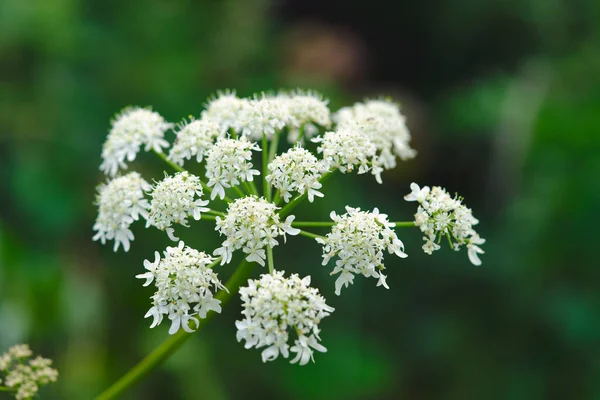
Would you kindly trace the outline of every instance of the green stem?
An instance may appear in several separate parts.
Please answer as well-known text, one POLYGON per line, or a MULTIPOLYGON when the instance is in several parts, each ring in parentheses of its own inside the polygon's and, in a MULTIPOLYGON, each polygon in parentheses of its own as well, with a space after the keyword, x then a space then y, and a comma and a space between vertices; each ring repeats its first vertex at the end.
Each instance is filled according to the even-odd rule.
POLYGON ((207 215, 206 213, 201 216, 201 220, 214 221, 216 220, 217 216, 211 215, 207 215))
POLYGON ((217 216, 225 217, 227 215, 226 213, 214 210, 210 210, 204 213, 207 214, 217 216))
MULTIPOLYGON (((175 334, 170 336, 142 360, 138 364, 102 393, 96 397, 96 400, 105 400, 114 399, 167 359, 192 335, 181 329, 175 334)), ((214 297, 221 301, 221 307, 225 306, 232 297, 237 291, 240 286, 246 282, 254 268, 254 264, 243 261, 225 285, 228 290, 222 290, 214 297)), ((199 329, 209 321, 216 313, 210 311, 205 318, 200 320, 199 329)))
POLYGON ((218 265, 221 261, 222 260, 222 256, 218 256, 213 262, 207 266, 210 270, 211 269, 218 265))
POLYGON ((267 258, 269 274, 273 274, 274 270, 274 263, 273 254, 273 250, 271 246, 267 246, 267 258))
POLYGON ((296 221, 292 222, 292 227, 330 227, 336 224, 332 221, 319 222, 315 221, 296 221))
MULTIPOLYGON (((153 150, 155 154, 176 171, 179 172, 183 172, 188 171, 183 168, 167 159, 167 157, 164 153, 153 150)), ((211 188, 205 183, 201 181, 200 182, 204 190, 209 194, 212 192, 212 188, 211 188)), ((225 196, 223 200, 229 203, 233 201, 232 199, 226 196, 225 196)))
POLYGON ((415 227, 416 225, 414 221, 402 221, 400 222, 391 222, 396 225, 395 226, 396 228, 407 227, 415 227))
POLYGON ((277 192, 275 194, 273 202, 276 204, 274 205, 279 205, 279 204, 281 201, 282 200, 280 190, 277 190, 277 192))
POLYGON ((266 178, 268 170, 268 143, 267 139, 266 134, 263 133, 262 142, 262 175, 263 195, 265 199, 270 200, 271 196, 271 187, 267 181, 266 178))
POLYGON ((268 163, 270 163, 275 157, 277 153, 279 137, 280 137, 281 132, 276 132, 273 136, 269 150, 269 154, 268 163))
POLYGON ((299 129, 299 133, 298 137, 296 141, 298 143, 302 143, 305 132, 305 125, 303 124, 299 129))
MULTIPOLYGON (((309 196, 305 193, 296 197, 289 203, 281 209, 280 214, 282 218, 287 216, 291 211, 309 196)), ((324 173, 319 180, 320 184, 324 182, 333 174, 334 171, 329 171, 324 173)))
POLYGON ((6 386, 0 386, 0 391, 9 392, 15 390, 6 386))
POLYGON ((320 238, 322 239, 326 239, 326 237, 321 235, 313 234, 313 233, 301 230, 300 231, 300 235, 314 239, 320 238))
POLYGON ((240 198, 245 197, 246 197, 246 193, 245 195, 237 186, 232 186, 232 188, 240 198))

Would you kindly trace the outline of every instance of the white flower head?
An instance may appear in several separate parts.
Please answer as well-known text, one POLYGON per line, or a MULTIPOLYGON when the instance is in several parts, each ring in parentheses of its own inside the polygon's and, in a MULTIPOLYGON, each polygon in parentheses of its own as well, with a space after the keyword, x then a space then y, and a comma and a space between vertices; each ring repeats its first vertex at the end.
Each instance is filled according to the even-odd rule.
POLYGON ((38 356, 31 360, 32 353, 28 345, 21 344, 13 346, 6 352, 0 355, 0 374, 6 374, 6 378, 3 382, 0 378, 0 383, 14 395, 17 400, 33 399, 38 393, 39 387, 52 382, 56 382, 58 378, 58 371, 52 367, 52 360, 38 356))
POLYGON ((161 115, 146 108, 132 107, 124 109, 116 118, 112 123, 112 127, 103 146, 102 155, 103 161, 99 168, 107 175, 115 176, 119 169, 127 168, 125 161, 132 162, 143 144, 145 151, 153 150, 158 152, 162 152, 162 148, 168 147, 168 143, 164 138, 165 132, 173 127, 173 124, 166 122, 161 115))
POLYGON ((396 167, 396 155, 403 160, 414 158, 416 151, 410 147, 411 136, 405 122, 405 117, 401 113, 398 104, 385 100, 368 100, 363 103, 357 103, 353 106, 343 108, 336 113, 334 118, 340 128, 346 127, 359 130, 375 144, 381 164, 386 170, 396 167))
POLYGON ((221 265, 231 262, 233 251, 240 249, 247 254, 246 261, 257 262, 264 267, 266 257, 265 246, 273 247, 279 244, 277 238, 282 235, 285 241, 285 234, 296 235, 301 231, 290 226, 295 216, 288 216, 285 221, 281 223, 275 204, 254 196, 247 196, 236 200, 229 205, 227 214, 224 218, 216 217, 216 230, 227 238, 213 254, 222 257, 221 265))
POLYGON ((324 239, 320 238, 315 239, 323 245, 323 265, 327 264, 331 259, 337 256, 335 266, 331 274, 339 274, 335 284, 335 294, 340 295, 342 287, 353 283, 354 275, 361 274, 366 277, 378 278, 378 286, 382 285, 387 289, 386 277, 383 273, 383 259, 385 251, 405 259, 404 246, 393 230, 394 224, 389 222, 386 214, 381 214, 377 208, 370 212, 360 211, 360 209, 346 206, 347 213, 343 215, 338 215, 333 211, 330 216, 334 222, 331 232, 324 239))
POLYGON ((376 177, 376 180, 381 184, 381 174, 382 170, 377 154, 377 149, 373 142, 358 129, 347 126, 336 131, 327 132, 321 137, 312 138, 313 142, 319 143, 318 152, 322 154, 325 165, 328 169, 337 168, 343 173, 351 172, 357 169, 359 174, 369 172, 376 177))
POLYGON ((238 139, 226 138, 219 138, 213 146, 207 151, 206 160, 206 177, 209 179, 207 185, 213 188, 211 194, 211 200, 219 196, 222 200, 225 196, 225 188, 229 188, 238 185, 242 182, 247 181, 253 181, 253 176, 260 175, 259 171, 253 168, 252 161, 252 150, 258 151, 262 150, 255 144, 244 137, 238 139))
POLYGON ((174 334, 181 328, 188 332, 194 331, 199 325, 199 318, 205 318, 208 311, 221 312, 220 300, 213 298, 214 293, 218 290, 226 289, 219 280, 216 273, 209 267, 214 260, 211 256, 186 246, 181 240, 177 247, 167 247, 162 258, 159 253, 155 251, 155 262, 145 260, 144 265, 148 272, 136 276, 136 278, 145 279, 143 286, 147 286, 154 282, 156 291, 152 298, 152 306, 146 314, 144 318, 153 317, 152 328, 160 324, 166 315, 171 322, 169 333, 174 334))
POLYGON ((319 181, 323 172, 323 163, 318 160, 311 152, 299 146, 297 146, 274 158, 268 167, 270 173, 266 176, 266 180, 275 188, 279 190, 281 196, 286 203, 291 200, 293 191, 300 194, 307 194, 310 202, 313 202, 315 196, 319 197, 323 197, 322 193, 317 190, 323 186, 319 181))
POLYGON ((103 245, 108 240, 114 240, 114 249, 116 253, 121 243, 125 252, 130 249, 130 241, 134 240, 134 236, 129 226, 140 217, 147 219, 150 205, 145 197, 145 192, 151 190, 151 186, 136 172, 132 172, 123 176, 115 178, 99 186, 96 201, 98 208, 98 215, 92 230, 97 231, 92 240, 100 240, 103 245))
POLYGON ((283 271, 276 271, 271 275, 267 274, 261 275, 261 279, 248 281, 248 286, 240 288, 240 294, 243 305, 243 319, 236 322, 237 332, 236 336, 238 341, 245 340, 245 348, 264 348, 261 354, 263 362, 273 361, 280 355, 285 358, 289 357, 290 351, 295 354, 290 363, 307 364, 311 359, 314 363, 313 355, 315 350, 321 352, 326 352, 326 348, 319 343, 319 322, 335 310, 326 304, 325 299, 316 288, 310 287, 310 275, 302 279, 295 273, 286 279, 283 271), (291 333, 294 339, 293 346, 289 344, 291 333))
POLYGON ((218 124, 221 130, 221 133, 224 133, 231 129, 238 133, 241 129, 241 120, 248 111, 250 107, 250 102, 246 99, 238 98, 234 91, 224 91, 219 93, 208 101, 206 108, 202 113, 202 120, 210 120, 218 124))
POLYGON ((278 96, 262 94, 256 96, 251 100, 249 100, 249 107, 245 108, 239 117, 240 123, 240 133, 254 141, 262 140, 263 134, 271 141, 274 135, 286 126, 292 123, 292 119, 287 102, 278 96))
POLYGON ((439 242, 446 239, 450 242, 453 249, 458 250, 463 246, 467 247, 469 260, 475 265, 482 265, 478 255, 485 252, 478 246, 485 243, 485 239, 481 238, 473 228, 479 221, 472 214, 472 210, 462 204, 462 198, 458 196, 451 197, 446 190, 438 186, 431 188, 427 186, 421 187, 413 182, 410 186, 412 192, 404 197, 406 201, 417 201, 419 205, 415 217, 415 223, 425 235, 423 249, 425 253, 430 254, 439 249, 439 242))
POLYGON ((317 126, 321 126, 327 128, 331 127, 331 113, 328 104, 328 100, 323 99, 322 95, 315 92, 297 90, 290 93, 281 93, 277 96, 287 104, 290 116, 289 125, 289 132, 288 139, 290 143, 295 143, 298 139, 300 129, 304 129, 304 138, 311 138, 318 130, 317 126))
POLYGON ((167 176, 155 185, 151 194, 152 198, 151 204, 146 226, 154 226, 159 229, 165 231, 171 240, 175 241, 179 240, 173 234, 174 230, 172 224, 176 223, 188 227, 188 217, 192 217, 196 220, 201 219, 201 213, 211 210, 205 206, 210 202, 202 199, 203 191, 200 178, 185 171, 171 176, 167 176))
POLYGON ((189 160, 194 157, 199 164, 202 161, 208 150, 213 144, 215 139, 222 135, 222 130, 218 123, 210 119, 205 119, 195 120, 193 119, 188 122, 184 122, 178 126, 176 133, 176 139, 172 147, 168 156, 168 160, 172 161, 178 165, 183 166, 185 160, 189 160))

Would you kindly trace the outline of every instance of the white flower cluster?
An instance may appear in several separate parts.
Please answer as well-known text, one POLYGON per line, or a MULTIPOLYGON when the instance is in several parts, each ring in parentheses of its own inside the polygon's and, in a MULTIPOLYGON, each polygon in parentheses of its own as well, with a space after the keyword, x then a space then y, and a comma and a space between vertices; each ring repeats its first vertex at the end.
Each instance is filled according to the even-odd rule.
POLYGON ((152 198, 151 204, 146 226, 154 226, 159 229, 165 231, 171 240, 176 241, 179 239, 174 236, 174 230, 171 224, 176 223, 188 227, 187 217, 191 216, 196 220, 201 219, 201 213, 211 210, 205 206, 210 202, 201 199, 203 192, 199 177, 184 171, 171 176, 167 176, 161 181, 156 184, 151 194, 152 198))
POLYGON ((147 286, 154 282, 156 291, 152 298, 152 306, 144 317, 153 317, 152 328, 162 323, 163 316, 167 315, 171 323, 169 333, 174 335, 181 327, 187 332, 193 332, 199 325, 198 318, 205 318, 208 311, 221 312, 220 300, 214 298, 213 293, 220 289, 226 289, 219 280, 216 274, 210 267, 214 260, 211 256, 186 246, 182 240, 177 247, 167 247, 162 259, 159 253, 155 251, 155 261, 144 260, 144 267, 149 271, 135 277, 146 280, 143 286, 147 286))
POLYGON ((297 137, 300 128, 305 129, 305 134, 308 138, 317 131, 315 124, 328 128, 331 124, 330 111, 325 100, 319 94, 312 92, 295 91, 291 93, 282 93, 275 95, 262 94, 251 99, 238 98, 234 93, 229 92, 219 93, 217 97, 211 100, 202 114, 203 119, 215 121, 221 128, 223 132, 230 129, 255 141, 261 140, 264 133, 270 141, 274 134, 287 126, 290 130, 290 137, 297 137))
POLYGON ((395 225, 389 222, 386 214, 380 214, 377 208, 370 212, 361 211, 357 208, 346 206, 347 214, 341 215, 331 212, 330 216, 334 223, 331 232, 324 238, 319 238, 315 240, 323 245, 323 265, 327 264, 332 257, 339 256, 331 275, 340 274, 335 283, 335 294, 340 295, 342 287, 353 283, 354 274, 361 274, 367 277, 379 278, 377 286, 383 285, 387 289, 386 276, 381 272, 384 268, 383 257, 386 250, 391 254, 395 254, 399 257, 405 258, 404 246, 392 229, 395 225))
POLYGON ((178 127, 179 129, 176 133, 176 139, 172 147, 168 156, 168 160, 172 161, 178 165, 183 166, 185 160, 189 160, 195 157, 198 163, 202 162, 204 157, 216 138, 222 135, 223 132, 220 125, 210 119, 200 119, 190 121, 182 124, 178 127))
POLYGON ((485 239, 481 238, 473 228, 479 221, 472 214, 472 210, 462 204, 462 198, 456 196, 452 198, 442 187, 436 186, 430 189, 427 185, 422 188, 413 182, 410 186, 412 192, 404 197, 406 201, 417 201, 419 205, 415 218, 415 223, 425 235, 423 249, 427 254, 431 254, 440 248, 439 243, 445 235, 454 250, 458 251, 462 245, 466 245, 469 259, 474 265, 482 265, 478 255, 485 252, 478 246, 485 243, 485 239))
POLYGON ((223 92, 220 92, 207 103, 204 111, 202 111, 202 119, 207 120, 212 120, 220 126, 222 132, 226 132, 230 129, 238 133, 241 131, 241 121, 240 116, 248 112, 250 105, 247 99, 238 98, 234 92, 230 91, 223 92))
POLYGON ((390 101, 380 100, 368 100, 363 103, 357 103, 353 106, 342 108, 335 114, 334 118, 338 124, 338 129, 347 128, 360 131, 373 142, 377 148, 381 165, 387 169, 396 167, 396 155, 403 160, 413 158, 416 154, 415 150, 410 147, 411 136, 406 125, 405 118, 401 113, 397 104, 390 101))
POLYGON ((266 176, 266 180, 275 188, 279 190, 280 195, 285 202, 289 202, 292 196, 292 192, 296 192, 300 194, 307 194, 309 201, 313 202, 315 196, 319 197, 323 197, 322 193, 317 190, 323 186, 319 181, 323 172, 323 164, 309 151, 299 146, 297 146, 274 158, 268 166, 270 174, 266 176))
POLYGON ((92 240, 100 240, 104 245, 107 240, 114 240, 114 252, 122 245, 124 250, 129 251, 130 243, 135 237, 128 227, 141 216, 146 219, 148 215, 147 210, 151 207, 144 196, 144 192, 151 190, 151 186, 136 172, 132 172, 114 179, 105 184, 99 186, 96 202, 100 210, 92 230, 97 231, 92 240))
POLYGON ((264 248, 267 246, 272 247, 278 245, 277 237, 283 236, 285 241, 285 234, 296 235, 301 231, 290 226, 295 216, 288 216, 284 222, 280 221, 275 204, 254 196, 247 196, 236 200, 230 204, 227 214, 224 218, 216 217, 216 229, 222 235, 226 236, 226 240, 222 244, 222 246, 214 251, 214 255, 222 257, 221 265, 231 262, 233 250, 241 249, 247 255, 246 260, 250 262, 257 262, 264 267, 266 256, 264 248))
POLYGON ((211 200, 215 199, 218 195, 222 200, 225 196, 225 188, 229 188, 240 184, 240 182, 249 181, 253 181, 253 176, 260 175, 259 171, 254 169, 251 161, 252 157, 252 150, 258 151, 262 150, 256 144, 251 142, 243 136, 239 139, 221 138, 208 150, 206 158, 206 176, 209 180, 207 186, 212 187, 211 200))
POLYGON ((162 148, 168 147, 168 143, 164 138, 165 132, 173 127, 173 124, 166 122, 162 116, 148 109, 136 107, 131 107, 123 110, 112 123, 112 128, 103 146, 102 155, 103 162, 99 167, 104 173, 111 176, 115 176, 119 168, 126 168, 125 160, 130 162, 134 160, 142 145, 145 151, 154 150, 161 153, 162 148))
POLYGON ((4 382, 0 378, 0 384, 4 384, 14 395, 17 400, 31 399, 37 395, 40 386, 56 381, 58 377, 58 370, 51 368, 52 360, 44 358, 39 356, 33 359, 28 359, 32 356, 32 352, 27 344, 23 344, 13 346, 5 353, 0 355, 0 373, 5 374, 4 382))
POLYGON ((378 183, 382 183, 381 176, 382 169, 376 154, 377 150, 372 141, 358 130, 347 127, 333 131, 327 132, 321 137, 317 137, 311 140, 320 144, 316 151, 323 154, 323 161, 328 170, 333 168, 338 169, 343 173, 351 172, 358 168, 358 174, 362 174, 370 171, 375 177, 378 183))
POLYGON ((274 360, 280 355, 288 359, 290 351, 296 353, 291 363, 307 364, 310 359, 314 362, 313 351, 326 352, 326 348, 319 343, 319 322, 335 310, 326 304, 324 297, 320 295, 317 289, 310 287, 310 275, 302 279, 296 274, 292 274, 289 278, 284 277, 284 271, 276 271, 271 275, 265 274, 261 276, 260 280, 249 280, 247 287, 240 288, 240 293, 244 308, 242 312, 244 319, 236 322, 238 341, 245 340, 245 348, 260 348, 267 347, 261 353, 263 362, 274 360), (290 332, 295 333, 297 336, 292 347, 288 344, 290 332))

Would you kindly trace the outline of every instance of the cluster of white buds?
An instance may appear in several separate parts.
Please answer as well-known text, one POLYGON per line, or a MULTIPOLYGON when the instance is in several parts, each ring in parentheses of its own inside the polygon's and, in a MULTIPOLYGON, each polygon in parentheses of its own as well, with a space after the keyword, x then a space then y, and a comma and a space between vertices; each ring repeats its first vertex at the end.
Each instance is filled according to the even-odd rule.
POLYGON ((240 117, 240 133, 255 141, 261 140, 264 134, 270 141, 277 132, 278 132, 286 126, 292 124, 292 115, 290 114, 287 102, 281 100, 279 97, 262 94, 248 101, 248 105, 240 117))
POLYGON ((129 251, 130 243, 134 238, 133 232, 129 229, 130 225, 140 217, 147 218, 150 205, 144 196, 144 192, 151 190, 151 186, 136 172, 131 172, 99 186, 96 200, 99 210, 93 229, 98 232, 94 235, 93 240, 100 240, 104 245, 107 240, 114 240, 114 252, 122 245, 124 250, 129 251))
POLYGON ((239 133, 241 130, 241 120, 240 116, 244 115, 248 111, 249 105, 248 100, 239 98, 236 95, 234 91, 224 91, 219 93, 208 101, 204 110, 201 115, 203 120, 211 120, 218 124, 222 133, 232 130, 239 133))
POLYGON ((481 238, 473 228, 479 221, 472 214, 472 210, 462 204, 462 198, 457 195, 453 198, 443 188, 436 186, 430 189, 427 185, 422 188, 413 182, 410 186, 412 192, 404 197, 406 201, 417 201, 419 205, 415 218, 415 223, 425 235, 423 249, 427 254, 431 254, 440 248, 439 244, 445 235, 452 248, 458 252, 461 246, 466 245, 469 259, 474 265, 482 265, 478 255, 485 252, 478 246, 485 243, 485 239, 481 238))
POLYGON ((357 129, 352 129, 350 126, 333 131, 327 132, 322 136, 317 137, 311 140, 319 145, 317 151, 322 154, 325 165, 327 170, 334 169, 338 169, 343 173, 351 172, 358 168, 358 174, 362 174, 370 171, 375 177, 378 183, 382 183, 381 176, 382 169, 376 154, 377 149, 371 140, 357 129))
POLYGON ((412 158, 417 154, 410 146, 411 137, 405 121, 405 117, 401 113, 398 105, 390 101, 382 100, 368 100, 363 103, 357 103, 353 106, 343 108, 336 113, 334 118, 338 124, 338 128, 358 129, 373 142, 377 149, 381 165, 387 169, 396 167, 396 156, 399 156, 403 161, 412 158))
POLYGON ((303 194, 307 194, 309 201, 313 202, 315 196, 319 197, 323 197, 322 193, 317 190, 323 186, 319 181, 324 171, 324 165, 309 151, 299 146, 297 146, 276 157, 268 166, 270 174, 266 176, 266 180, 275 188, 279 190, 279 193, 285 202, 289 202, 292 196, 292 192, 303 194))
POLYGON ((253 169, 252 158, 252 150, 258 151, 262 150, 255 144, 244 137, 238 139, 224 138, 218 139, 214 145, 208 150, 206 158, 206 176, 208 180, 207 186, 212 187, 211 200, 215 199, 218 195, 221 200, 225 197, 225 188, 234 187, 245 181, 252 182, 255 175, 261 175, 258 170, 253 169))
POLYGON ((291 93, 281 93, 277 96, 284 102, 287 103, 288 109, 291 116, 291 124, 288 136, 289 143, 295 143, 300 139, 301 130, 305 138, 310 138, 318 132, 318 126, 329 128, 331 125, 331 113, 328 106, 328 101, 324 99, 320 94, 309 91, 296 91, 291 93))
POLYGON ((200 163, 203 159, 216 138, 222 136, 223 132, 221 126, 211 119, 202 119, 196 120, 192 119, 179 125, 176 134, 176 139, 168 155, 168 159, 178 165, 183 166, 185 160, 189 160, 195 157, 196 162, 200 163))
POLYGON ((177 247, 167 247, 162 259, 159 253, 155 251, 155 261, 144 260, 144 267, 149 271, 135 277, 146 280, 143 286, 147 286, 154 282, 157 291, 152 297, 152 306, 144 317, 153 317, 152 328, 160 324, 165 314, 171 322, 169 333, 174 334, 181 328, 188 332, 194 331, 199 325, 198 318, 205 318, 208 311, 221 312, 220 300, 214 298, 213 293, 220 289, 226 289, 219 280, 216 274, 211 268, 214 264, 215 259, 209 255, 186 246, 182 240, 177 247))
POLYGON ((285 239, 285 234, 296 235, 301 231, 290 226, 295 216, 289 215, 285 221, 281 222, 275 204, 264 199, 252 195, 235 200, 229 207, 225 218, 216 217, 216 230, 226 238, 221 247, 214 251, 214 255, 222 257, 221 265, 231 262, 233 250, 241 249, 247 255, 246 260, 250 262, 257 262, 264 267, 266 256, 264 248, 278 245, 277 237, 281 236, 285 239))
POLYGON ((164 148, 168 147, 168 143, 164 138, 165 132, 173 127, 173 124, 166 122, 162 116, 148 109, 135 107, 131 107, 123 110, 112 123, 112 128, 103 147, 102 154, 103 161, 100 168, 104 173, 111 176, 115 176, 119 168, 126 168, 125 160, 130 162, 134 160, 142 145, 145 151, 153 150, 159 152, 164 148))
POLYGON ((171 224, 176 223, 188 227, 188 222, 187 218, 191 216, 196 220, 200 220, 202 213, 211 210, 205 206, 209 203, 207 200, 202 200, 203 190, 199 177, 184 171, 171 176, 167 176, 161 181, 156 184, 151 194, 152 199, 146 225, 155 227, 166 232, 170 239, 174 241, 179 240, 174 235, 174 229, 171 224))
POLYGON ((377 286, 381 285, 389 289, 386 282, 386 277, 381 270, 385 269, 383 259, 385 251, 405 259, 404 246, 392 229, 395 225, 389 222, 386 214, 381 214, 377 208, 370 212, 361 211, 357 208, 346 206, 347 214, 341 215, 331 212, 330 216, 334 223, 331 232, 324 238, 315 239, 323 245, 323 265, 327 264, 333 257, 338 256, 336 263, 331 275, 340 273, 335 283, 335 294, 340 295, 342 287, 353 283, 354 274, 361 274, 367 277, 378 278, 377 286))
POLYGON ((0 355, 0 374, 4 374, 6 378, 0 380, 0 389, 5 389, 14 395, 17 400, 22 400, 31 399, 37 395, 40 386, 56 381, 58 377, 58 371, 51 367, 53 361, 39 356, 30 360, 33 354, 28 345, 23 344, 13 346, 6 352, 0 355))
POLYGON ((284 277, 284 271, 277 271, 272 274, 263 274, 259 280, 248 280, 248 286, 240 288, 240 294, 243 305, 243 319, 236 322, 238 342, 244 340, 246 348, 265 348, 261 353, 263 362, 275 360, 280 355, 285 358, 289 357, 290 351, 296 354, 290 363, 307 364, 309 360, 313 360, 313 351, 326 352, 326 348, 319 343, 319 322, 335 310, 326 304, 325 299, 316 288, 310 287, 310 275, 302 279, 296 274, 292 274, 289 278, 284 277), (290 348, 289 341, 290 333, 295 333, 297 337, 290 348))

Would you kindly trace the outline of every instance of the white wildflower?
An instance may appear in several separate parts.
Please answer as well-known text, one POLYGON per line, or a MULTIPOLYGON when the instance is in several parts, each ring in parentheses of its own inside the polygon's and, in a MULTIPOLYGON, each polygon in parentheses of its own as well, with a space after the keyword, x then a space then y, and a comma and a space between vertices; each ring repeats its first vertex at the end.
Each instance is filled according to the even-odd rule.
POLYGON ((266 176, 266 180, 275 188, 278 189, 281 196, 285 202, 289 202, 292 197, 292 192, 303 194, 307 194, 310 202, 313 202, 315 196, 319 197, 323 197, 322 193, 317 190, 323 186, 319 181, 323 171, 323 164, 311 153, 307 150, 299 146, 297 146, 274 158, 268 166, 270 174, 266 176))
POLYGON ((4 384, 8 390, 12 392, 17 400, 31 399, 37 395, 40 386, 56 381, 58 378, 58 371, 52 368, 52 360, 37 356, 36 358, 31 360, 32 353, 28 345, 15 345, 9 349, 6 353, 0 355, 0 373, 7 374, 4 380, 0 379, 0 383, 4 384))
POLYGON ((99 167, 104 173, 114 177, 119 169, 123 169, 127 167, 125 161, 132 162, 143 144, 145 151, 153 150, 158 152, 162 152, 162 148, 168 147, 168 143, 164 138, 165 132, 173 127, 173 124, 166 122, 162 116, 148 109, 136 107, 131 107, 123 110, 112 123, 112 127, 106 141, 103 146, 102 155, 103 162, 99 167))
POLYGON ((144 197, 144 192, 151 190, 151 186, 136 172, 132 172, 126 175, 119 177, 99 186, 96 200, 99 210, 93 229, 98 232, 94 235, 93 240, 100 240, 104 245, 107 240, 114 240, 114 252, 122 245, 124 250, 128 251, 130 247, 130 241, 134 240, 134 236, 129 228, 132 223, 142 217, 146 219, 148 215, 147 211, 150 205, 144 197))
POLYGON ((235 92, 226 91, 224 92, 219 92, 216 97, 211 98, 206 106, 206 108, 202 113, 202 120, 210 120, 218 124, 222 133, 224 133, 231 129, 234 131, 239 133, 241 130, 241 119, 249 111, 250 107, 249 100, 236 97, 235 92))
POLYGON ((171 240, 175 241, 179 240, 174 235, 173 223, 180 224, 186 227, 189 227, 187 218, 191 216, 196 220, 201 219, 201 213, 211 210, 205 206, 209 203, 207 200, 202 200, 203 190, 199 177, 184 171, 171 176, 167 176, 161 181, 156 184, 151 194, 152 198, 151 204, 146 226, 154 226, 159 229, 165 231, 171 240))
POLYGON ((331 126, 331 113, 328 107, 328 101, 323 99, 320 94, 310 91, 302 91, 298 90, 288 94, 283 92, 277 96, 287 104, 290 120, 289 119, 290 131, 288 137, 289 143, 295 143, 298 139, 300 129, 304 130, 304 138, 311 138, 318 130, 316 125, 328 128, 331 126))
POLYGON ((368 100, 363 103, 357 103, 353 106, 342 108, 333 116, 338 125, 338 129, 346 127, 353 129, 358 129, 376 145, 381 165, 387 169, 396 167, 396 155, 403 160, 413 158, 416 154, 415 150, 410 147, 411 136, 406 125, 405 118, 401 113, 398 105, 390 101, 382 100, 368 100))
POLYGON ((194 120, 181 124, 176 134, 176 139, 169 153, 168 159, 178 165, 183 166, 185 160, 189 160, 194 157, 199 164, 202 161, 208 150, 213 144, 214 140, 222 134, 221 127, 214 120, 208 119, 201 119, 199 120, 194 120))
POLYGON ((145 279, 143 286, 147 286, 154 282, 156 291, 152 298, 152 306, 146 314, 144 318, 153 317, 152 328, 160 324, 166 315, 171 322, 169 333, 174 334, 181 328, 188 332, 196 330, 199 325, 199 318, 205 318, 208 311, 221 312, 220 300, 213 298, 213 293, 220 289, 226 289, 219 280, 215 272, 208 267, 215 260, 211 256, 186 246, 181 240, 177 247, 167 247, 162 259, 159 253, 155 251, 155 262, 145 260, 144 265, 148 272, 135 276, 140 279, 145 279))
POLYGON ((245 340, 245 348, 264 348, 261 354, 263 362, 273 361, 280 355, 285 358, 289 358, 290 352, 296 353, 291 362, 306 365, 310 359, 314 362, 313 351, 326 352, 326 348, 319 343, 319 322, 335 310, 326 304, 325 299, 316 288, 310 287, 310 276, 301 279, 296 273, 285 279, 283 271, 276 271, 273 275, 265 274, 258 280, 249 280, 247 287, 240 288, 240 294, 243 305, 243 319, 236 322, 237 332, 236 336, 238 341, 245 340), (297 335, 291 347, 289 343, 290 333, 297 335))
POLYGON ((211 200, 219 196, 222 200, 225 196, 225 188, 229 188, 238 185, 242 182, 247 181, 253 181, 253 176, 260 175, 259 171, 252 168, 252 150, 260 151, 259 147, 244 137, 238 139, 224 138, 219 138, 215 144, 208 151, 206 157, 206 176, 208 180, 207 186, 212 187, 211 200))
POLYGON ((359 174, 370 172, 375 176, 377 181, 381 184, 381 175, 382 169, 376 154, 377 149, 371 140, 360 132, 358 129, 353 129, 346 127, 333 132, 334 131, 327 132, 321 137, 317 137, 311 140, 319 144, 317 151, 323 155, 323 161, 328 169, 334 168, 339 169, 342 173, 351 172, 357 169, 359 174))
POLYGON ((230 263, 234 250, 240 249, 247 254, 246 261, 257 262, 264 267, 266 257, 265 246, 273 247, 279 244, 277 238, 282 235, 285 241, 285 234, 296 235, 301 231, 290 226, 295 216, 288 216, 284 222, 280 221, 275 204, 254 196, 248 196, 236 200, 229 205, 227 214, 224 218, 216 217, 216 229, 222 235, 226 236, 226 240, 222 244, 222 246, 214 251, 214 255, 222 257, 221 264, 230 263))
POLYGON ((415 223, 425 235, 423 249, 425 253, 430 254, 440 248, 439 243, 445 236, 454 250, 459 250, 462 245, 467 247, 469 260, 475 265, 482 265, 478 255, 485 252, 478 246, 485 243, 485 239, 481 238, 473 228, 479 221, 473 217, 471 210, 462 204, 462 198, 457 196, 451 197, 442 187, 436 186, 430 189, 427 185, 422 188, 413 182, 410 186, 412 192, 404 197, 406 201, 417 201, 419 205, 415 217, 415 223))
POLYGON ((276 96, 263 95, 250 100, 250 108, 245 109, 240 118, 241 134, 246 136, 255 141, 262 140, 263 134, 271 141, 274 135, 292 121, 287 102, 276 96))
POLYGON ((342 287, 353 283, 354 274, 361 274, 366 277, 378 278, 378 284, 388 288, 383 271, 383 256, 386 251, 405 259, 404 246, 393 230, 394 224, 389 222, 386 214, 380 214, 377 208, 370 212, 360 211, 360 209, 346 206, 347 213, 343 215, 338 215, 333 211, 330 216, 334 223, 331 232, 324 238, 315 239, 323 245, 323 265, 327 264, 333 257, 337 256, 336 264, 331 274, 339 274, 335 284, 335 294, 340 295, 342 287))

